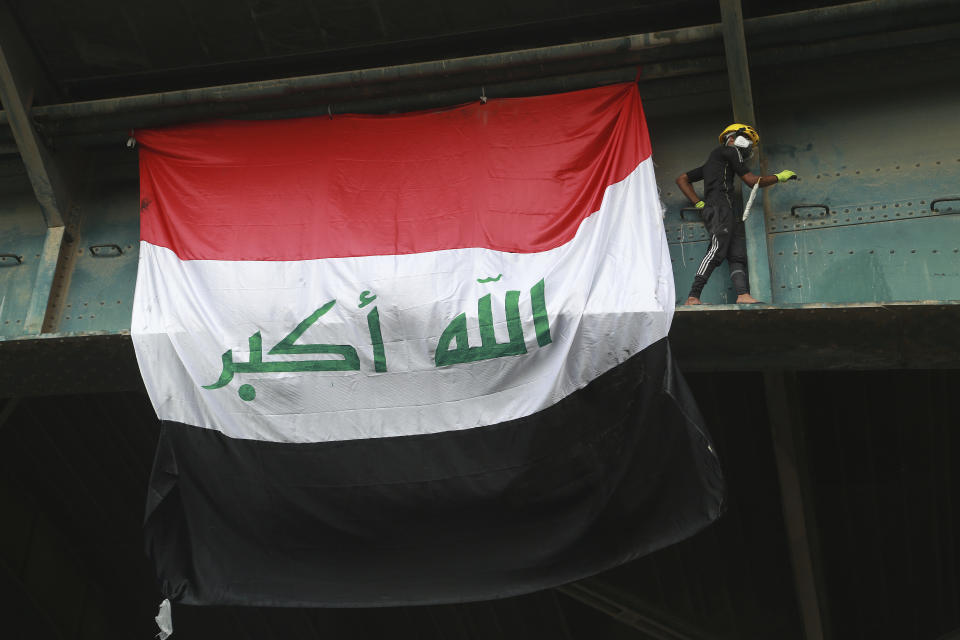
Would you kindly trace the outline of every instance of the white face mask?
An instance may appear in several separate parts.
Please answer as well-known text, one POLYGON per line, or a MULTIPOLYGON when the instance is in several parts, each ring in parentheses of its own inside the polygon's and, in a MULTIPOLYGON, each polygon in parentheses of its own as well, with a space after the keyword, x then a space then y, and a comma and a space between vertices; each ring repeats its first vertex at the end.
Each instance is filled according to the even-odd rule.
POLYGON ((752 141, 744 136, 737 136, 734 141, 734 145, 739 148, 744 149, 750 149, 752 145, 752 141))

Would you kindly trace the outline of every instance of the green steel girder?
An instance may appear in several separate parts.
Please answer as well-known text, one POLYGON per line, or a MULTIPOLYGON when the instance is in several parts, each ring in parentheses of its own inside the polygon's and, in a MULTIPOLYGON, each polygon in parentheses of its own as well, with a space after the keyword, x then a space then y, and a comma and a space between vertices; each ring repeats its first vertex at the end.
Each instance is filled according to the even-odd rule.
MULTIPOLYGON (((37 263, 33 276, 30 297, 22 323, 22 331, 27 334, 39 334, 50 327, 45 325, 56 280, 66 233, 65 221, 70 205, 70 194, 63 175, 62 163, 41 138, 32 120, 31 109, 35 96, 52 95, 53 90, 44 80, 39 62, 34 58, 6 5, 0 3, 0 97, 19 152, 47 227, 41 250, 33 256, 37 263)), ((19 324, 20 317, 14 320, 19 324)))

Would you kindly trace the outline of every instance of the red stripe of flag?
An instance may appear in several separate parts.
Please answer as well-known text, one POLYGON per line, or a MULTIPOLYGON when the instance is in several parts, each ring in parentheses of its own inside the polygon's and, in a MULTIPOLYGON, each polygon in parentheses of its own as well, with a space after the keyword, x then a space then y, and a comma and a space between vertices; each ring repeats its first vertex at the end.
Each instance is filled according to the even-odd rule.
POLYGON ((414 253, 474 247, 521 253, 546 251, 570 241, 584 218, 598 210, 606 187, 622 180, 652 153, 635 83, 555 95, 474 103, 450 109, 385 116, 352 115, 268 121, 225 121, 139 131, 141 183, 141 239, 172 250, 182 259, 251 260, 289 260, 414 253))

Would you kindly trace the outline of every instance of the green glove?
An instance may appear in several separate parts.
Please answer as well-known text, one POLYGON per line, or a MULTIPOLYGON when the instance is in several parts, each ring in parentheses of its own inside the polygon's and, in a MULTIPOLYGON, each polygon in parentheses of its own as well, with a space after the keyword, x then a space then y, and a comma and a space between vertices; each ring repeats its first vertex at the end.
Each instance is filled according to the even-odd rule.
POLYGON ((775 174, 781 184, 782 183, 792 179, 797 179, 797 174, 790 170, 785 170, 775 174))
POLYGON ((699 209, 703 209, 705 207, 705 203, 702 199, 695 204, 695 208, 699 209))

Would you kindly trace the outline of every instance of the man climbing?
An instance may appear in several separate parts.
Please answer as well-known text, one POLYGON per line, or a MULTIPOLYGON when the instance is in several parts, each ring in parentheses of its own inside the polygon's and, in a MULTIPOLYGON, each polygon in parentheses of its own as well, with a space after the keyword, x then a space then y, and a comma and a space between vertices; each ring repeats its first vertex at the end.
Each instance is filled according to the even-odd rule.
POLYGON ((760 140, 758 132, 751 126, 742 124, 731 124, 719 136, 720 145, 712 151, 704 164, 679 176, 675 181, 681 191, 699 211, 710 237, 710 243, 696 275, 685 305, 701 304, 700 295, 713 270, 727 258, 729 265, 731 279, 737 294, 736 303, 741 304, 759 303, 750 294, 746 271, 747 259, 745 229, 741 214, 734 205, 734 174, 739 175, 748 186, 753 187, 758 181, 761 188, 796 178, 796 174, 789 170, 760 177, 753 174, 744 162, 751 157, 760 140), (691 184, 704 180, 704 200, 698 197, 691 184))

